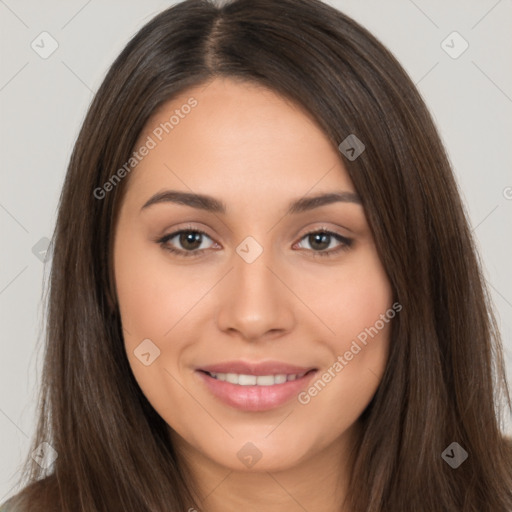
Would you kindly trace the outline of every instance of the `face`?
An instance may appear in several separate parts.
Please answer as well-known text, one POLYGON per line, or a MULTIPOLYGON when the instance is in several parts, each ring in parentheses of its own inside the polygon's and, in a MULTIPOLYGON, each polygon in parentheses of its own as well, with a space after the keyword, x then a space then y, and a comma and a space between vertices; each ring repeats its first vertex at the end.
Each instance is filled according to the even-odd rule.
POLYGON ((209 85, 189 90, 160 109, 148 123, 135 148, 151 147, 129 176, 115 231, 114 274, 127 354, 134 376, 148 400, 169 426, 172 439, 183 450, 214 464, 240 471, 274 471, 287 469, 344 444, 378 387, 388 356, 392 295, 389 282, 378 256, 365 214, 338 151, 304 109, 257 85, 217 78, 209 85), (334 200, 310 200, 328 194, 339 194, 334 200))

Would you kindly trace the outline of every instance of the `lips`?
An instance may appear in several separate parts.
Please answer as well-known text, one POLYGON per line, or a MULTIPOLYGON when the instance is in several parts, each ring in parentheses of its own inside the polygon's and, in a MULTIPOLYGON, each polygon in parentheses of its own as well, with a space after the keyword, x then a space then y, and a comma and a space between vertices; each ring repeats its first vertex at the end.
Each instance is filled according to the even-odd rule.
POLYGON ((241 361, 232 361, 196 368, 195 372, 212 395, 219 399, 225 404, 243 411, 251 412, 264 411, 276 408, 287 403, 306 387, 318 370, 312 367, 299 366, 275 361, 270 361, 259 363, 253 363, 241 361))

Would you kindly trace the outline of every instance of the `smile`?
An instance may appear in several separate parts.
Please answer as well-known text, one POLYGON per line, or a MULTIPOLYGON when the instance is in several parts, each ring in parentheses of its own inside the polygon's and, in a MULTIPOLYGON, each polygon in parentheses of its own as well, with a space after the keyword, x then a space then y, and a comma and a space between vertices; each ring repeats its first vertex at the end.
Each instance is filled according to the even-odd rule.
POLYGON ((196 370, 195 374, 199 377, 202 384, 211 395, 226 405, 247 412, 260 412, 275 409, 292 401, 299 393, 305 389, 318 370, 312 369, 301 373, 257 375, 238 373, 230 373, 196 370))
POLYGON ((272 386, 278 384, 282 384, 288 381, 293 381, 301 378, 305 376, 307 372, 300 374, 286 374, 266 375, 260 376, 245 374, 225 373, 205 372, 212 377, 218 380, 223 381, 242 386, 272 386))

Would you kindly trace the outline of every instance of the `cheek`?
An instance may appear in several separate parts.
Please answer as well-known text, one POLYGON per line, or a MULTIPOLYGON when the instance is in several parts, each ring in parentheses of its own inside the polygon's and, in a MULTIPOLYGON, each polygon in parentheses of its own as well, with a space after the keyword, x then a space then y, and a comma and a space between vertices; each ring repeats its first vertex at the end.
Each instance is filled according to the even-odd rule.
POLYGON ((116 286, 123 329, 125 349, 133 373, 143 393, 163 417, 176 419, 176 411, 190 406, 190 397, 177 382, 182 380, 182 369, 179 364, 187 360, 188 352, 194 344, 204 323, 204 314, 198 302, 211 290, 211 280, 205 278, 204 273, 184 271, 182 267, 169 263, 166 252, 162 249, 153 247, 146 241, 131 237, 128 230, 124 230, 114 245, 114 263, 116 286), (195 329, 198 335, 194 336, 195 329))
POLYGON ((362 412, 376 391, 386 366, 389 350, 391 324, 396 313, 392 307, 392 291, 386 274, 377 256, 375 251, 359 252, 358 261, 341 270, 329 281, 324 296, 326 300, 319 305, 323 320, 334 333, 325 342, 331 355, 331 360, 319 373, 317 380, 313 381, 302 403, 308 402, 315 414, 326 417, 333 413, 342 424, 349 418, 353 420, 362 412))
POLYGON ((391 324, 396 313, 392 307, 392 291, 386 274, 375 252, 360 253, 357 263, 350 266, 350 271, 340 273, 329 282, 328 297, 324 304, 325 323, 335 332, 326 343, 331 354, 331 360, 319 373, 299 401, 316 417, 343 429, 358 418, 370 401, 377 389, 386 366, 389 350, 391 324))
POLYGON ((164 389, 163 382, 168 376, 165 371, 169 359, 173 360, 180 349, 179 340, 170 344, 164 342, 172 336, 172 328, 185 313, 182 306, 187 290, 178 282, 170 280, 158 259, 158 251, 148 250, 148 242, 130 236, 129 231, 125 228, 114 244, 114 258, 115 280, 123 331, 125 349, 134 375, 143 392, 150 401, 158 398, 159 390, 164 389), (169 282, 173 282, 173 287, 169 286, 169 282))
POLYGON ((171 334, 173 328, 186 314, 189 319, 189 314, 206 286, 200 276, 187 272, 185 277, 179 267, 170 265, 166 260, 164 249, 150 247, 150 243, 126 237, 117 242, 114 259, 116 286, 123 325, 126 332, 149 338, 162 339, 171 334))
POLYGON ((316 291, 310 292, 311 300, 318 302, 318 310, 322 312, 321 318, 331 330, 337 351, 345 351, 348 344, 366 329, 371 327, 392 305, 392 293, 388 278, 375 252, 376 251, 360 251, 355 260, 333 272, 328 280, 323 278, 322 295, 316 291))

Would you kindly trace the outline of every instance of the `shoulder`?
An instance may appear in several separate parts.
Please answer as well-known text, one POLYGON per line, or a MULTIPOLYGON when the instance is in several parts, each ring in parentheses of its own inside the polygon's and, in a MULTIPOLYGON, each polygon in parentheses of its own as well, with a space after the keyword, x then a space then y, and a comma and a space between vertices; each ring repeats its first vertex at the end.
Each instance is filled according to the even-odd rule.
POLYGON ((59 510, 58 501, 58 495, 55 476, 53 474, 39 480, 30 483, 23 488, 16 494, 3 503, 0 503, 0 512, 28 512, 44 510, 48 512, 53 512, 59 510))
POLYGON ((19 508, 15 503, 20 501, 20 499, 19 495, 17 495, 12 497, 5 502, 4 503, 0 503, 0 512, 18 512, 19 508))
POLYGON ((11 499, 4 503, 5 504, 0 505, 0 512, 17 512, 17 507, 12 505, 12 499, 11 499))
POLYGON ((14 496, 9 499, 5 502, 0 504, 0 512, 24 512, 29 509, 24 505, 25 501, 23 498, 23 490, 21 493, 14 496))

